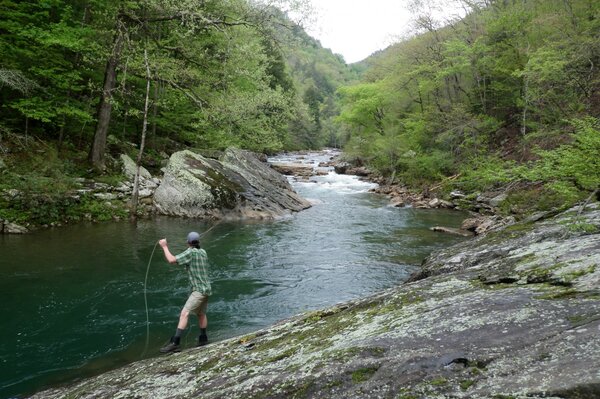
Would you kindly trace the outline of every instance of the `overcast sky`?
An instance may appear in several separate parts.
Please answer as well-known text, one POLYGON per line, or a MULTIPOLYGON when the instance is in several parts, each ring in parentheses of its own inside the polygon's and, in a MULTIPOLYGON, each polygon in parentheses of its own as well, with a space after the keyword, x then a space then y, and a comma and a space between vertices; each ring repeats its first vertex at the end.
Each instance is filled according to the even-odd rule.
MULTIPOLYGON (((311 0, 316 12, 316 22, 306 27, 309 34, 318 39, 325 48, 330 48, 334 53, 341 54, 347 63, 353 63, 364 59, 376 51, 384 48, 397 41, 409 32, 410 21, 413 17, 406 7, 407 1, 401 0, 311 0)), ((449 15, 460 15, 465 13, 450 5, 453 1, 438 1, 439 8, 432 11, 434 15, 443 18, 449 15)))
POLYGON ((325 48, 330 48, 334 53, 341 54, 348 63, 356 62, 364 59, 377 50, 385 48, 392 43, 401 35, 407 32, 410 19, 410 15, 401 0, 311 0, 316 10, 316 22, 307 28, 309 34, 318 39, 325 48))

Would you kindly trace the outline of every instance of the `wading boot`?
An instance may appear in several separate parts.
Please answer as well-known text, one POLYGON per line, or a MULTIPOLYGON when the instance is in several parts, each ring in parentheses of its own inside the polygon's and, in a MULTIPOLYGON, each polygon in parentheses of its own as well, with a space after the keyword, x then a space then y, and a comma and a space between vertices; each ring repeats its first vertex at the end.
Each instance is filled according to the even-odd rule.
POLYGON ((170 353, 179 352, 180 350, 180 346, 179 348, 180 342, 180 337, 172 336, 169 343, 161 348, 160 351, 162 353, 170 353))
POLYGON ((207 345, 208 341, 207 335, 205 334, 200 334, 198 338, 198 342, 197 346, 202 346, 207 345))

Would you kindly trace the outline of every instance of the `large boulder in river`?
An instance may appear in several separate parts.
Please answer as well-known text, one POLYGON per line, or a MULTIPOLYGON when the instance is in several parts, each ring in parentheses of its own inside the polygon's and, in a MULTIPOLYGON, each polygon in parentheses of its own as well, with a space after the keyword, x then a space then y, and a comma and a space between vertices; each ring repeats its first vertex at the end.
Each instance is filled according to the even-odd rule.
POLYGON ((269 219, 281 217, 293 211, 299 211, 310 207, 310 203, 293 191, 286 178, 272 169, 266 164, 260 161, 253 152, 235 149, 227 149, 219 160, 204 157, 188 150, 174 153, 167 164, 163 181, 154 194, 154 203, 159 212, 166 215, 236 219, 269 219))

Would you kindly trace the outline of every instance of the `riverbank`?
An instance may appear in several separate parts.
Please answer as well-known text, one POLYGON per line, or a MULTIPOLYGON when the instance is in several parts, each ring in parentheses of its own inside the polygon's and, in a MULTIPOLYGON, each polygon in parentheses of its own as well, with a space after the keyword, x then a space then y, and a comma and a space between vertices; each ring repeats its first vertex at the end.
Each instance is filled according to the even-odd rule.
POLYGON ((233 148, 204 155, 188 150, 176 151, 170 157, 164 154, 163 167, 153 175, 143 166, 137 167, 132 158, 123 153, 112 163, 112 176, 79 177, 61 175, 62 184, 51 185, 47 177, 20 175, 14 171, 4 171, 9 178, 0 185, 0 234, 24 234, 40 228, 57 227, 82 221, 100 221, 143 218, 158 215, 198 218, 206 220, 241 219, 275 219, 308 208, 310 204, 295 194, 284 177, 272 170, 266 162, 267 158, 251 152, 233 148), (137 205, 133 207, 134 195, 137 205))
MULTIPOLYGON (((34 151, 45 155, 48 163, 45 167, 53 178, 29 174, 17 168, 17 159, 12 160, 13 167, 0 169, 6 179, 0 186, 0 234, 24 234, 41 228, 56 227, 86 221, 98 222, 125 219, 132 216, 131 202, 136 170, 135 162, 125 152, 110 161, 111 171, 105 175, 89 176, 89 171, 72 171, 67 175, 55 149, 43 143, 33 143, 34 151)), ((465 192, 452 188, 453 177, 437 184, 420 187, 410 187, 391 177, 382 177, 355 160, 349 163, 338 149, 315 152, 330 157, 319 165, 293 164, 270 164, 277 172, 308 181, 313 176, 325 173, 325 167, 338 173, 356 176, 379 185, 372 192, 387 196, 392 207, 409 207, 419 209, 456 209, 471 212, 471 217, 456 232, 441 225, 439 230, 461 235, 480 234, 539 212, 555 212, 562 207, 556 202, 538 206, 543 193, 534 188, 511 184, 503 188, 484 192, 465 192)), ((139 203, 135 217, 144 218, 162 212, 170 213, 175 206, 168 201, 171 195, 161 196, 167 199, 166 204, 155 204, 154 195, 164 179, 164 168, 168 163, 169 157, 165 152, 150 158, 152 172, 141 166, 140 173, 139 203)), ((203 211, 209 218, 224 217, 220 209, 203 211)), ((238 194, 230 193, 226 195, 219 194, 218 202, 238 194)), ((215 187, 209 190, 223 192, 231 187, 215 187)), ((205 159, 218 159, 219 155, 210 153, 205 159)), ((267 157, 262 155, 261 162, 267 161, 267 157)), ((192 212, 185 210, 184 214, 189 216, 192 212)), ((253 166, 249 171, 256 171, 257 167, 253 166)), ((293 154, 310 154, 308 151, 293 154)), ((261 195, 251 195, 252 199, 261 195)), ((118 149, 127 149, 122 145, 118 149)))
POLYGON ((600 204, 594 203, 583 209, 575 208, 556 216, 515 224, 437 252, 424 262, 421 272, 409 282, 367 298, 348 302, 292 318, 260 331, 166 357, 150 359, 62 388, 41 392, 32 398, 98 397, 185 398, 200 396, 207 398, 325 398, 373 397, 390 398, 590 398, 600 395, 600 284, 600 204))

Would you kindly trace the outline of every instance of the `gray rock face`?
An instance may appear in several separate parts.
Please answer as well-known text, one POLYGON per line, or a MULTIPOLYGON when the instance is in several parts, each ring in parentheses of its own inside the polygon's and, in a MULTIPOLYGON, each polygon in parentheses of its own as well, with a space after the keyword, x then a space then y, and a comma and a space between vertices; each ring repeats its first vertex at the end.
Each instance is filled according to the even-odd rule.
POLYGON ((154 194, 154 203, 160 213, 177 216, 239 219, 269 219, 281 217, 293 211, 299 211, 310 207, 309 203, 294 192, 285 178, 261 161, 251 152, 228 148, 219 160, 210 159, 189 151, 178 152, 172 155, 166 168, 162 183, 154 194))
POLYGON ((275 164, 271 167, 280 173, 286 175, 306 177, 310 177, 315 173, 313 167, 308 165, 300 164, 275 164))
MULTIPOLYGON (((125 154, 121 154, 120 159, 122 163, 122 171, 128 180, 117 190, 130 194, 133 188, 137 167, 134 161, 130 157, 125 154)), ((139 194, 140 198, 151 196, 157 187, 159 182, 157 179, 153 178, 149 171, 143 167, 140 167, 139 182, 139 186, 140 190, 139 194)))
MULTIPOLYGON (((122 170, 124 175, 131 181, 133 181, 135 177, 137 167, 135 162, 126 154, 121 154, 120 159, 122 163, 122 170)), ((152 178, 151 174, 144 167, 140 167, 140 179, 142 180, 144 179, 151 180, 152 178)))
POLYGON ((11 222, 0 220, 0 233, 11 234, 25 234, 29 233, 29 230, 25 227, 12 222, 11 222))
POLYGON ((537 222, 517 224, 447 249, 432 256, 424 263, 422 275, 409 282, 371 297, 304 314, 258 332, 165 357, 150 359, 62 388, 39 393, 35 398, 65 398, 133 397, 148 398, 421 398, 598 398, 600 393, 600 208, 597 203, 578 216, 575 210, 537 222))

